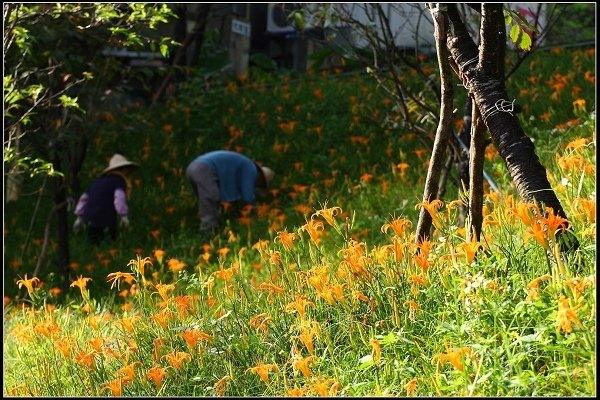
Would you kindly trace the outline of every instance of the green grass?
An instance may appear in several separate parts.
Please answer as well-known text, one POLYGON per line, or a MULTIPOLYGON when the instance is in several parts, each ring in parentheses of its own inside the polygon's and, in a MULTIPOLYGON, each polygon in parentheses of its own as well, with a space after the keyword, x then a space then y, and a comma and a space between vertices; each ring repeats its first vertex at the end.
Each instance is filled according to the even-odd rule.
MULTIPOLYGON (((45 192, 27 249, 22 251, 37 198, 29 195, 5 206, 5 394, 71 396, 112 394, 107 384, 120 382, 125 396, 257 396, 304 395, 535 396, 595 396, 595 211, 595 115, 593 72, 595 55, 585 50, 536 53, 509 82, 508 90, 525 109, 520 117, 526 131, 535 140, 537 152, 582 244, 577 258, 562 259, 543 249, 513 210, 519 202, 499 156, 491 149, 485 166, 502 189, 501 196, 487 193, 484 249, 472 263, 464 256, 464 237, 451 204, 457 190, 450 185, 426 264, 414 257, 412 236, 422 195, 428 158, 416 136, 385 124, 391 112, 382 90, 364 75, 315 74, 295 79, 244 81, 200 91, 188 90, 152 109, 134 106, 111 113, 99 128, 82 175, 83 187, 103 169, 114 151, 123 151, 128 158, 140 162, 130 203, 132 225, 115 243, 91 249, 80 234, 71 238, 71 282, 80 276, 91 278, 83 294, 77 286, 61 294, 50 293, 59 280, 51 274, 56 244, 51 242, 49 256, 31 303, 20 301, 27 290, 15 283, 34 271, 50 197, 45 192), (198 153, 223 148, 238 150, 272 167, 276 173, 273 196, 249 226, 239 220, 235 208, 224 214, 222 230, 207 243, 197 236, 196 201, 184 175, 185 167, 198 153), (111 288, 106 275, 116 272, 131 273, 136 280, 111 288), (162 368, 167 374, 159 387, 146 377, 150 368, 162 368), (404 233, 381 228, 403 218, 412 224, 404 233), (310 239, 308 221, 322 224, 318 243, 310 239), (318 211, 339 206, 331 226, 318 211), (182 332, 208 334, 189 347, 182 332), (251 368, 273 364, 266 382, 251 368), (186 263, 180 273, 169 269, 169 259, 186 263), (179 352, 184 360, 180 368, 169 359, 179 352), (573 100, 585 99, 585 109, 575 110, 573 100), (162 262, 154 254, 159 249, 166 253, 162 262), (556 325, 571 321, 573 330, 556 325), (402 175, 399 163, 411 165, 402 175), (583 138, 585 146, 574 145, 583 138)), ((33 190, 40 181, 29 181, 25 190, 33 190)))

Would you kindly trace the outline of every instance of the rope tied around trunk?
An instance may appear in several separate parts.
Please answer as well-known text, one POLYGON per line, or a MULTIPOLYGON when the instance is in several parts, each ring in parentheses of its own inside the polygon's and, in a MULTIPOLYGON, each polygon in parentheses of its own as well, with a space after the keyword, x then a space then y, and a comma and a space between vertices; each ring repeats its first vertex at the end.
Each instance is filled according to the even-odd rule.
POLYGON ((499 99, 494 106, 486 110, 485 114, 482 114, 483 119, 487 121, 489 117, 499 112, 504 112, 509 113, 513 117, 514 105, 515 99, 511 102, 504 99, 499 99))
MULTIPOLYGON (((467 70, 466 69, 467 66, 475 62, 476 64, 479 60, 478 56, 475 57, 466 61, 460 65, 458 69, 458 73, 460 77, 464 87, 467 88, 468 78, 467 80, 466 74, 467 70)), ((467 90, 470 92, 471 94, 471 90, 467 90)))

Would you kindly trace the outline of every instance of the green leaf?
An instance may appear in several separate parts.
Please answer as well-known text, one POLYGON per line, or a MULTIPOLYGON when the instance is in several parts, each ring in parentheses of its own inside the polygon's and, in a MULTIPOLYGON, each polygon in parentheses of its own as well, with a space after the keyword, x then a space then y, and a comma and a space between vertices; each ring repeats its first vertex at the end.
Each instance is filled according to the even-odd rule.
POLYGON ((521 31, 521 29, 518 24, 517 26, 516 24, 512 26, 510 30, 509 35, 511 39, 514 43, 517 43, 518 38, 521 31))
POLYGON ((59 99, 62 105, 66 108, 73 108, 83 112, 84 110, 80 108, 78 103, 78 99, 77 97, 73 98, 64 94, 59 97, 59 99))
POLYGON ((300 11, 294 11, 294 12, 289 15, 293 18, 294 27, 295 26, 298 30, 302 30, 305 28, 306 24, 304 16, 300 11))
POLYGON ((40 84, 34 84, 36 85, 31 85, 26 88, 25 91, 34 101, 35 102, 38 98, 40 93, 44 90, 44 86, 40 84))
POLYGON ((380 343, 383 345, 388 345, 393 343, 399 340, 398 336, 392 332, 390 332, 380 340, 380 343))
POLYGON ((359 360, 359 363, 358 370, 362 370, 367 369, 375 365, 371 354, 369 354, 364 356, 359 360))
POLYGON ((521 49, 524 50, 528 51, 530 50, 532 45, 532 41, 530 36, 527 32, 523 31, 522 32, 521 39, 520 44, 519 44, 521 49))
POLYGON ((169 50, 169 49, 167 45, 165 44, 160 44, 160 47, 159 45, 161 55, 166 58, 167 56, 168 58, 169 50))

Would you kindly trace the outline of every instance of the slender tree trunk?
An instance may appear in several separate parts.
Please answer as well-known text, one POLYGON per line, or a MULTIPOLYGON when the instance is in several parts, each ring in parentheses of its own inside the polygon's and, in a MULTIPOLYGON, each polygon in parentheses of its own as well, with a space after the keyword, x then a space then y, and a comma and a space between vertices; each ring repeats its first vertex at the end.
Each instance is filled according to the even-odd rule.
MULTIPOLYGON (((494 79, 501 82, 502 90, 505 90, 504 81, 504 48, 506 40, 502 7, 502 3, 486 3, 481 6, 481 15, 479 57, 477 67, 494 79)), ((478 107, 474 106, 472 110, 472 122, 469 165, 469 224, 467 232, 467 240, 480 241, 483 219, 482 211, 483 207, 483 174, 485 145, 483 136, 485 132, 485 126, 482 122, 478 107)))
MULTIPOLYGON (((68 276, 70 259, 69 236, 68 211, 66 206, 67 200, 66 182, 64 177, 57 177, 52 179, 54 182, 54 193, 53 198, 55 206, 53 211, 55 211, 56 215, 57 243, 57 257, 56 261, 57 273, 62 282, 63 290, 68 289, 68 276)), ((53 163, 56 170, 62 170, 60 159, 55 159, 53 163)))
POLYGON ((178 49, 173 60, 169 71, 158 89, 154 95, 151 103, 154 104, 160 99, 174 75, 176 68, 180 63, 186 53, 187 49, 194 39, 199 42, 198 48, 200 48, 204 38, 204 33, 208 17, 211 7, 210 3, 200 4, 200 10, 195 22, 195 26, 192 32, 186 36, 182 44, 178 49))
MULTIPOLYGON (((546 171, 535 152, 534 144, 526 135, 518 119, 512 112, 512 108, 503 84, 504 79, 496 79, 487 71, 485 66, 479 64, 478 50, 460 17, 455 4, 449 3, 448 8, 448 15, 451 27, 448 32, 448 46, 450 53, 458 67, 458 71, 465 87, 473 97, 475 105, 479 108, 483 121, 491 134, 492 140, 504 162, 513 181, 520 195, 524 201, 537 203, 553 209, 556 215, 567 218, 566 214, 547 178, 546 171)), ((576 249, 579 245, 577 239, 568 230, 566 234, 560 235, 561 251, 576 249)))
MULTIPOLYGON (((459 149, 455 154, 455 163, 457 171, 459 183, 458 188, 460 194, 464 194, 469 185, 469 147, 463 148, 460 143, 470 147, 472 120, 472 100, 470 96, 467 96, 464 112, 463 120, 463 124, 457 135, 457 140, 459 142, 459 149)), ((459 210, 459 226, 464 226, 464 224, 468 214, 468 205, 461 203, 459 210)))
MULTIPOLYGON (((451 134, 453 115, 453 101, 452 74, 448 60, 448 51, 446 45, 447 18, 446 13, 439 3, 427 3, 433 18, 435 31, 434 35, 436 46, 438 62, 440 69, 441 92, 440 118, 436 133, 430 162, 424 190, 423 201, 428 202, 438 198, 438 187, 440 174, 444 163, 444 155, 448 140, 451 134)), ((422 206, 421 209, 417 226, 415 239, 418 243, 428 238, 430 234, 432 219, 428 212, 422 206)))
POLYGON ((471 138, 469 156, 469 204, 468 208, 469 222, 467 229, 467 241, 480 241, 483 219, 483 170, 485 145, 483 136, 485 132, 485 126, 481 120, 477 106, 472 108, 472 119, 471 138))

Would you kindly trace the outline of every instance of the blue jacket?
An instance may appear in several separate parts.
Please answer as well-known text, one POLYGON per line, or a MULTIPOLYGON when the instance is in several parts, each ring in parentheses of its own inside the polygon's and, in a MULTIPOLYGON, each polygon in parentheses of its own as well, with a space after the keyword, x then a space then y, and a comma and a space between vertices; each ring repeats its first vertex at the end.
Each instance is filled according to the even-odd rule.
POLYGON ((240 200, 248 204, 255 204, 256 200, 255 187, 258 176, 258 168, 254 161, 243 155, 232 151, 220 150, 206 153, 196 158, 193 162, 200 162, 205 164, 215 171, 219 182, 220 197, 222 201, 229 202, 240 200))

